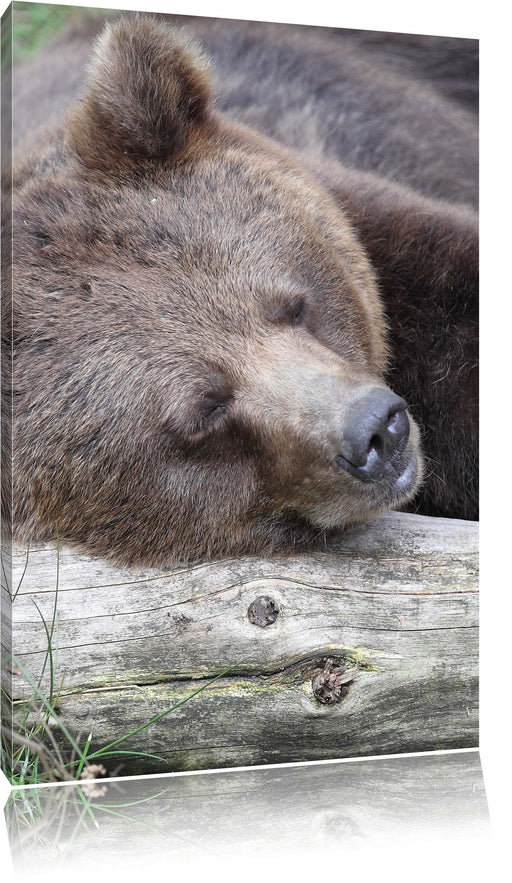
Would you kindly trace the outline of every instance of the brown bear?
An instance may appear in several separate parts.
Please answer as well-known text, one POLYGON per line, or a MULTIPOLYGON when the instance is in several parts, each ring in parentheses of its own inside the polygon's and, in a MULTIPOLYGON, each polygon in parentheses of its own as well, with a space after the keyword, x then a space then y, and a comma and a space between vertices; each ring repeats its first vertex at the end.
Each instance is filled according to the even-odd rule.
MULTIPOLYGON (((4 317, 6 394, 12 393, 12 486, 14 535, 25 540, 55 537, 121 563, 154 565, 303 547, 387 508, 405 506, 434 515, 476 518, 476 121, 473 107, 475 43, 432 38, 429 42, 368 40, 359 32, 198 19, 176 20, 127 15, 107 25, 100 35, 83 85, 89 33, 70 34, 15 74, 15 163, 13 209, 13 307, 4 317), (441 56, 446 74, 430 73, 441 56)), ((3 500, 8 509, 10 493, 8 456, 3 500)))

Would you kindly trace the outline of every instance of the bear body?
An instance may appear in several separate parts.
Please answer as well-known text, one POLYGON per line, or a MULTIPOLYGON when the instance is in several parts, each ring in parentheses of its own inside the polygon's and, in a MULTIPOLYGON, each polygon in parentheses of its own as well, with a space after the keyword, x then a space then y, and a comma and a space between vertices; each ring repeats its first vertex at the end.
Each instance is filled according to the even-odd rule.
POLYGON ((27 65, 16 103, 13 233, 13 311, 4 324, 12 351, 12 438, 13 527, 16 537, 42 539, 53 535, 124 564, 156 564, 309 546, 331 531, 362 522, 383 509, 408 505, 428 514, 476 518, 477 299, 476 132, 472 41, 400 41, 401 53, 374 34, 187 18, 186 32, 152 17, 126 16, 100 33, 85 84, 83 74, 90 34, 71 34, 56 55, 47 52, 27 65), (443 80, 431 58, 442 58, 443 80))

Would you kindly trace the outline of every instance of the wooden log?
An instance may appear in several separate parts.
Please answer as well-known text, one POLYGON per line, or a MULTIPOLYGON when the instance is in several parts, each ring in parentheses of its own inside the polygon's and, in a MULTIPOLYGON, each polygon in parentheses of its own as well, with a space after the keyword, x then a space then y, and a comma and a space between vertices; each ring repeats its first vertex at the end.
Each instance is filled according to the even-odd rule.
MULTIPOLYGON (((61 684, 58 712, 71 733, 93 734, 93 748, 100 748, 142 725, 183 699, 192 698, 118 747, 157 754, 162 760, 123 758, 122 773, 195 769, 475 746, 478 738, 477 691, 478 618, 477 609, 477 525, 473 523, 388 512, 364 527, 331 540, 321 552, 268 559, 254 557, 162 570, 121 570, 70 549, 47 545, 31 550, 13 550, 13 651, 23 670, 39 680, 51 633, 54 684, 61 684), (215 677, 219 678, 195 696, 191 695, 215 677)), ((30 692, 22 673, 12 675, 15 709, 30 692)), ((41 688, 48 692, 50 667, 47 660, 41 688)))

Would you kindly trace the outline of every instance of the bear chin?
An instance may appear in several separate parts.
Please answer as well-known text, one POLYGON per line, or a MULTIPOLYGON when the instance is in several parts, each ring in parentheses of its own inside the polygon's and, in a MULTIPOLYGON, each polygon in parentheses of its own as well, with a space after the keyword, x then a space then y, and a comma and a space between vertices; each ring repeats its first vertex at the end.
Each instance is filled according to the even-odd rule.
POLYGON ((333 531, 362 524, 378 514, 387 510, 403 508, 414 499, 421 485, 424 471, 423 461, 420 451, 411 452, 407 465, 392 483, 367 488, 370 499, 365 499, 358 495, 352 502, 347 494, 341 499, 322 500, 298 512, 303 517, 315 528, 333 531))

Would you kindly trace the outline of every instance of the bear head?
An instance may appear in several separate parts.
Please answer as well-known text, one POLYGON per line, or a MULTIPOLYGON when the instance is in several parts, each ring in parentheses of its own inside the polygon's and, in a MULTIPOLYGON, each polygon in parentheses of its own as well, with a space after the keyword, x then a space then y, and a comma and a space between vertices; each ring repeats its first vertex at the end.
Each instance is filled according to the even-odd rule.
POLYGON ((200 49, 176 31, 147 18, 117 20, 99 39, 83 99, 73 107, 53 156, 24 184, 14 204, 13 403, 13 528, 19 537, 46 538, 52 535, 123 564, 155 564, 296 548, 329 530, 360 522, 379 511, 402 504, 413 495, 422 471, 417 430, 404 402, 382 380, 387 362, 386 327, 373 270, 341 207, 289 151, 219 114, 211 100, 207 63, 200 49))

